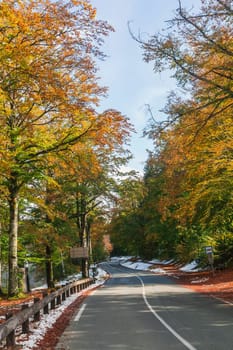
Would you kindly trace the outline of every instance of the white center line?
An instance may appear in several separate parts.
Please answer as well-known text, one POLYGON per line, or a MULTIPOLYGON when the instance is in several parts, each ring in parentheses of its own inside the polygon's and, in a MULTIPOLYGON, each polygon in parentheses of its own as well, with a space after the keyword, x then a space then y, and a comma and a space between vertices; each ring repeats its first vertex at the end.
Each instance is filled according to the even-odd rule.
POLYGON ((76 316, 75 315, 74 321, 77 322, 79 321, 83 312, 84 311, 87 304, 83 304, 79 310, 76 316))
POLYGON ((158 314, 152 307, 149 303, 146 296, 145 287, 143 280, 138 276, 136 276, 140 281, 142 285, 143 293, 143 298, 148 308, 152 313, 168 330, 169 331, 188 349, 191 350, 198 350, 194 347, 186 340, 175 331, 165 320, 161 318, 158 314))

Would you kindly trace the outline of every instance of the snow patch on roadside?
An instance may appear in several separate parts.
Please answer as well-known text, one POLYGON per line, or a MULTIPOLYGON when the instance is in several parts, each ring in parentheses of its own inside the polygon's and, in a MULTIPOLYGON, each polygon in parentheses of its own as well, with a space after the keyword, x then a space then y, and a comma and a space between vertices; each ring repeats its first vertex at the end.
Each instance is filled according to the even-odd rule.
MULTIPOLYGON (((153 266, 157 263, 158 264, 161 262, 157 259, 153 259, 152 261, 146 262, 145 262, 138 260, 134 262, 127 258, 126 259, 122 259, 120 260, 120 264, 125 267, 137 270, 146 271, 150 271, 155 273, 164 274, 167 272, 164 269, 160 268, 150 268, 153 266)), ((116 261, 116 257, 115 259, 112 261, 116 261)))
POLYGON ((181 271, 186 272, 196 272, 201 271, 199 270, 201 269, 197 268, 198 264, 196 260, 193 260, 192 262, 185 265, 181 268, 180 269, 181 271))
POLYGON ((129 268, 139 270, 148 270, 148 268, 153 264, 137 261, 135 262, 129 261, 125 262, 120 264, 122 265, 129 268))
POLYGON ((192 284, 199 283, 203 283, 209 280, 209 278, 208 277, 204 277, 202 278, 196 279, 191 281, 192 284))
POLYGON ((155 269, 151 269, 149 270, 155 273, 162 274, 168 274, 164 269, 158 268, 153 268, 155 269))

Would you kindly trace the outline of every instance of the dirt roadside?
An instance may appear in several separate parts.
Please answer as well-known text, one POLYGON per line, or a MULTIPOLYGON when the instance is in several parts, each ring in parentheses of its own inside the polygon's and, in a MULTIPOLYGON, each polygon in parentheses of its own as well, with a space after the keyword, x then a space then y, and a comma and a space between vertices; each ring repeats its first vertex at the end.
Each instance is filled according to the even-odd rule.
POLYGON ((228 303, 233 305, 233 269, 227 269, 219 271, 209 271, 187 272, 183 272, 175 265, 170 265, 166 266, 161 266, 166 272, 168 276, 175 280, 177 283, 181 284, 187 288, 191 289, 194 291, 208 295, 212 297, 218 298, 228 303))

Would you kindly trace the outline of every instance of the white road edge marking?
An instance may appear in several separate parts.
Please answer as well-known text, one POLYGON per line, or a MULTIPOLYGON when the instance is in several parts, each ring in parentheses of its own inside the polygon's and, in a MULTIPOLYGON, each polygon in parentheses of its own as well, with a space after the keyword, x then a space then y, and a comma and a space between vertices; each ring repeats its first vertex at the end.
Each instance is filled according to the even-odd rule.
POLYGON ((162 319, 152 307, 149 303, 146 296, 145 287, 143 280, 138 276, 136 276, 140 281, 142 285, 143 293, 143 298, 148 308, 152 313, 168 330, 169 331, 188 349, 191 350, 198 350, 194 347, 186 340, 181 336, 168 324, 162 319))
POLYGON ((80 320, 81 316, 85 309, 87 305, 88 304, 83 304, 79 310, 77 314, 74 319, 75 322, 78 322, 80 320))

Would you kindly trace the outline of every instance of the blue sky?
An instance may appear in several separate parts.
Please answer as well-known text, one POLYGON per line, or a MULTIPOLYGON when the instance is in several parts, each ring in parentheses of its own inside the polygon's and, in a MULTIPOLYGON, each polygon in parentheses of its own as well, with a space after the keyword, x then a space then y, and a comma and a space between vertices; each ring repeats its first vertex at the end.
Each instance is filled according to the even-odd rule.
MULTIPOLYGON (((101 109, 104 110, 110 108, 116 109, 129 118, 138 133, 133 135, 130 149, 133 153, 134 159, 130 161, 129 168, 142 172, 147 156, 146 149, 152 149, 152 142, 142 137, 142 133, 147 123, 149 117, 145 107, 147 103, 152 107, 154 115, 157 119, 162 117, 160 111, 166 103, 166 97, 171 89, 175 89, 175 83, 170 77, 171 73, 167 72, 160 74, 153 73, 153 65, 143 62, 142 55, 142 51, 137 42, 132 39, 128 30, 128 21, 135 35, 140 32, 144 39, 166 27, 166 21, 172 18, 174 11, 178 6, 178 0, 91 0, 91 2, 97 10, 97 18, 106 20, 114 27, 115 31, 106 38, 103 50, 108 56, 106 60, 98 63, 100 68, 99 75, 101 78, 101 84, 108 87, 108 98, 101 102, 101 109)), ((182 5, 189 9, 193 6, 197 9, 198 0, 182 0, 182 5)))

